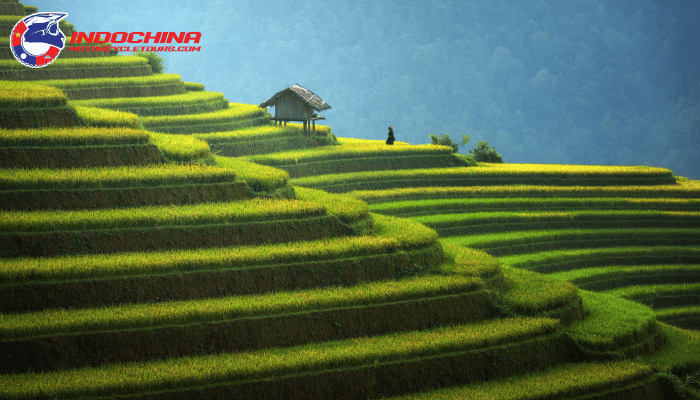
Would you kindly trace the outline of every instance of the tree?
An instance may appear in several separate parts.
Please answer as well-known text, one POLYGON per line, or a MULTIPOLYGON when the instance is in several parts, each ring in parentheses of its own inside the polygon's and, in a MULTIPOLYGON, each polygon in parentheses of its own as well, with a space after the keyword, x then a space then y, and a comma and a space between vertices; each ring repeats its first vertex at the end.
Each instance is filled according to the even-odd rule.
POLYGON ((464 145, 468 143, 470 139, 470 135, 462 135, 462 139, 461 143, 457 143, 457 142, 450 138, 449 133, 439 136, 433 134, 429 135, 433 145, 441 145, 448 146, 453 148, 453 153, 457 153, 459 149, 459 146, 464 145))
POLYGON ((479 141, 476 148, 469 150, 470 155, 472 155, 476 161, 481 162, 498 163, 502 163, 504 162, 500 154, 498 154, 495 147, 491 148, 486 141, 479 141))
POLYGON ((148 59, 148 63, 151 67, 153 73, 155 74, 162 73, 166 70, 167 66, 163 58, 155 52, 145 52, 140 50, 134 54, 148 59))

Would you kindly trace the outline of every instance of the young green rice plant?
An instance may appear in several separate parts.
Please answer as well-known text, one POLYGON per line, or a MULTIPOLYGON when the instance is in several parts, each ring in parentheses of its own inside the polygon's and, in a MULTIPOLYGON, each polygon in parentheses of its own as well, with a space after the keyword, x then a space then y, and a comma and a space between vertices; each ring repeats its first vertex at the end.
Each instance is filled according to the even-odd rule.
POLYGON ((565 398, 578 394, 586 395, 601 391, 624 387, 627 383, 639 381, 651 376, 652 372, 650 367, 641 363, 626 360, 607 363, 587 363, 558 365, 545 371, 517 375, 508 378, 470 384, 465 386, 444 388, 405 396, 390 398, 394 400, 449 400, 458 399, 481 400, 531 400, 565 398))
POLYGON ((157 146, 166 160, 180 162, 190 162, 203 159, 211 156, 209 145, 205 142, 189 135, 178 135, 150 132, 150 136, 151 142, 157 146))
POLYGON ((143 117, 141 120, 145 127, 159 127, 176 126, 190 124, 205 124, 227 122, 266 116, 267 111, 257 105, 253 105, 237 103, 229 103, 229 108, 227 109, 206 113, 187 115, 157 116, 143 117))
POLYGON ((202 104, 218 100, 224 100, 224 94, 217 92, 186 92, 188 93, 166 96, 162 96, 122 98, 108 98, 81 100, 77 100, 71 101, 71 104, 80 106, 106 108, 115 109, 144 107, 152 107, 173 106, 185 104, 202 104))
POLYGON ((126 128, 106 128, 73 127, 69 128, 48 128, 24 130, 0 130, 0 147, 52 147, 98 145, 123 145, 146 144, 149 139, 149 134, 143 131, 126 128))
POLYGON ((238 158, 215 156, 216 165, 223 170, 234 171, 241 179, 245 181, 254 192, 263 192, 272 193, 288 185, 289 175, 286 171, 271 167, 257 164, 238 158))
POLYGON ((668 325, 662 322, 658 322, 658 326, 665 337, 665 344, 659 349, 651 354, 642 356, 641 361, 659 370, 670 372, 685 378, 685 374, 689 374, 694 372, 700 370, 700 341, 700 332, 685 330, 668 325))
MULTIPOLYGON (((41 69, 60 69, 83 68, 121 68, 146 65, 147 61, 145 58, 136 56, 113 56, 109 57, 68 58, 59 58, 50 64, 41 69)), ((22 64, 18 63, 14 60, 0 60, 0 70, 18 70, 27 69, 22 64)))
POLYGON ((290 291, 250 296, 236 296, 204 300, 167 302, 152 304, 138 304, 95 309, 71 310, 57 310, 9 315, 0 315, 0 339, 7 340, 65 333, 129 329, 181 324, 210 322, 242 318, 275 315, 344 307, 355 307, 464 293, 480 287, 480 279, 455 275, 453 276, 414 277, 398 281, 387 281, 366 283, 350 287, 333 287, 321 289, 290 291))
POLYGON ((631 286, 609 290, 605 292, 622 298, 637 301, 643 301, 649 303, 654 303, 653 299, 657 297, 670 296, 696 296, 700 295, 700 283, 685 283, 681 284, 667 284, 645 285, 639 285, 631 286))
POLYGON ((0 81, 0 108, 8 109, 27 108, 43 108, 65 106, 68 100, 66 95, 60 90, 56 88, 33 82, 4 81, 0 81))
POLYGON ((135 129, 140 129, 142 128, 137 115, 135 114, 119 111, 92 107, 74 106, 75 109, 78 115, 82 120, 84 125, 96 127, 127 127, 135 129))
POLYGON ((658 265, 648 265, 622 266, 618 265, 610 266, 585 268, 559 272, 548 274, 550 278, 563 281, 568 281, 573 283, 580 287, 587 288, 594 284, 597 290, 606 290, 621 286, 626 286, 625 282, 641 277, 662 280, 666 277, 681 279, 688 277, 700 275, 700 264, 683 265, 681 264, 662 264, 658 265))
POLYGON ((621 347, 626 347, 642 340, 653 331, 656 323, 656 315, 649 307, 606 293, 601 293, 579 290, 579 294, 582 298, 585 316, 583 320, 575 322, 564 330, 581 345, 590 350, 597 351, 613 351, 621 347))
POLYGON ((159 227, 233 223, 257 221, 269 221, 313 217, 325 214, 325 208, 321 205, 294 200, 258 199, 226 203, 210 203, 181 206, 156 206, 136 208, 80 211, 44 211, 22 212, 0 212, 0 232, 34 232, 64 230, 111 229, 160 226, 159 227))
POLYGON ((700 263, 700 247, 692 246, 627 246, 621 247, 546 251, 502 257, 498 258, 502 263, 516 268, 527 269, 546 273, 559 272, 578 269, 614 265, 636 265, 682 263, 700 263))
POLYGON ((531 271, 516 269, 503 266, 502 270, 507 282, 507 288, 502 298, 505 304, 516 312, 529 314, 533 314, 562 307, 578 298, 578 290, 573 284, 554 280, 540 274, 531 271))
POLYGON ((459 227, 469 230, 475 234, 482 233, 516 230, 535 230, 554 226, 562 228, 587 228, 634 227, 671 226, 683 227, 696 226, 700 220, 700 212, 686 212, 643 210, 586 210, 567 212, 482 212, 427 215, 411 218, 416 221, 427 225, 435 229, 445 229, 459 227))
POLYGON ((541 250, 550 250, 568 248, 584 248, 641 245, 658 245, 662 244, 675 245, 693 245, 700 242, 700 229, 666 228, 617 228, 613 229, 575 229, 514 231, 477 235, 468 235, 445 238, 444 240, 453 242, 463 246, 481 249, 498 256, 526 253, 541 250))
POLYGON ((129 166, 125 167, 73 169, 0 169, 0 190, 31 190, 41 189, 52 190, 132 187, 205 183, 216 183, 233 181, 236 176, 235 171, 209 166, 186 165, 182 166, 165 164, 156 166, 142 167, 129 166))
POLYGON ((180 82, 181 78, 179 74, 159 74, 155 75, 134 77, 106 78, 71 79, 61 80, 44 80, 34 81, 37 83, 58 88, 63 90, 95 88, 110 87, 149 86, 173 84, 180 82))
POLYGON ((669 308, 656 310, 656 314, 657 318, 664 320, 680 318, 689 317, 696 317, 700 316, 700 306, 696 305, 681 307, 673 308, 669 308))
POLYGON ((516 318, 488 321, 474 324, 439 328, 425 331, 404 332, 376 337, 317 343, 301 346, 209 356, 197 356, 141 363, 107 365, 103 367, 78 369, 39 374, 0 375, 0 396, 5 398, 66 397, 117 395, 137 392, 181 388, 242 380, 267 379, 292 374, 301 374, 314 371, 365 366, 464 351, 508 343, 554 333, 558 328, 558 320, 542 318, 516 318))

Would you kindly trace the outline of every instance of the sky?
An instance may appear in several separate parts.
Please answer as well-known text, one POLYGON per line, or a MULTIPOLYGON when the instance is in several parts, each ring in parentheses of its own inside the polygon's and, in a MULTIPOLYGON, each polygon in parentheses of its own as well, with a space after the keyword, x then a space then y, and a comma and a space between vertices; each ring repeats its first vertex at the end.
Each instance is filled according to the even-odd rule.
POLYGON ((183 80, 205 84, 206 90, 221 92, 232 102, 259 104, 289 85, 300 84, 316 93, 333 108, 322 113, 337 136, 384 140, 391 124, 398 140, 416 144, 429 142, 429 134, 470 135, 471 141, 459 151, 465 153, 483 139, 495 146, 506 162, 660 166, 672 169, 677 175, 700 179, 700 61, 697 49, 700 1, 692 0, 582 0, 418 1, 366 0, 311 3, 288 1, 173 0, 165 4, 128 0, 107 3, 101 0, 34 0, 39 10, 68 12, 67 20, 82 32, 148 31, 201 32, 201 52, 161 53, 167 64, 167 72, 180 74, 183 80))

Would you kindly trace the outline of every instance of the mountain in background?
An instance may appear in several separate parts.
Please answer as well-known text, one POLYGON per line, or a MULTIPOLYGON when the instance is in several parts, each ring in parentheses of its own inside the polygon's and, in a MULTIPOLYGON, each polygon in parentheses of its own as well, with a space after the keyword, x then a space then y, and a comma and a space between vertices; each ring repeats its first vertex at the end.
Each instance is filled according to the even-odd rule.
POLYGON ((428 135, 450 133, 452 137, 470 134, 473 146, 481 139, 496 147, 506 162, 650 165, 671 168, 676 175, 700 179, 700 63, 696 49, 700 34, 697 24, 700 6, 693 0, 641 0, 636 2, 579 0, 471 2, 451 1, 409 2, 387 1, 328 2, 310 5, 289 1, 170 1, 167 8, 131 0, 115 3, 81 0, 34 1, 40 10, 81 10, 70 14, 69 20, 83 31, 201 31, 201 53, 161 53, 171 68, 186 80, 204 83, 208 90, 219 91, 234 101, 259 104, 287 85, 298 83, 314 91, 334 108, 324 113, 339 135, 373 139, 385 138, 388 125, 394 126, 397 139, 415 144, 429 142, 428 135))

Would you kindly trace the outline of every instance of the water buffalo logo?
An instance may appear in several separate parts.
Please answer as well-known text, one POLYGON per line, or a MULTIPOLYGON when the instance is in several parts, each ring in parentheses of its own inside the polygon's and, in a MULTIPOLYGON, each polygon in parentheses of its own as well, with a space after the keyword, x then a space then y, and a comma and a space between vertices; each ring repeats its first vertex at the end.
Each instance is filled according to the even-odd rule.
POLYGON ((69 14, 58 12, 44 12, 33 14, 22 19, 14 27, 10 39, 10 46, 14 56, 19 62, 28 67, 36 68, 40 68, 48 65, 55 60, 65 45, 66 37, 59 28, 59 22, 69 14))

